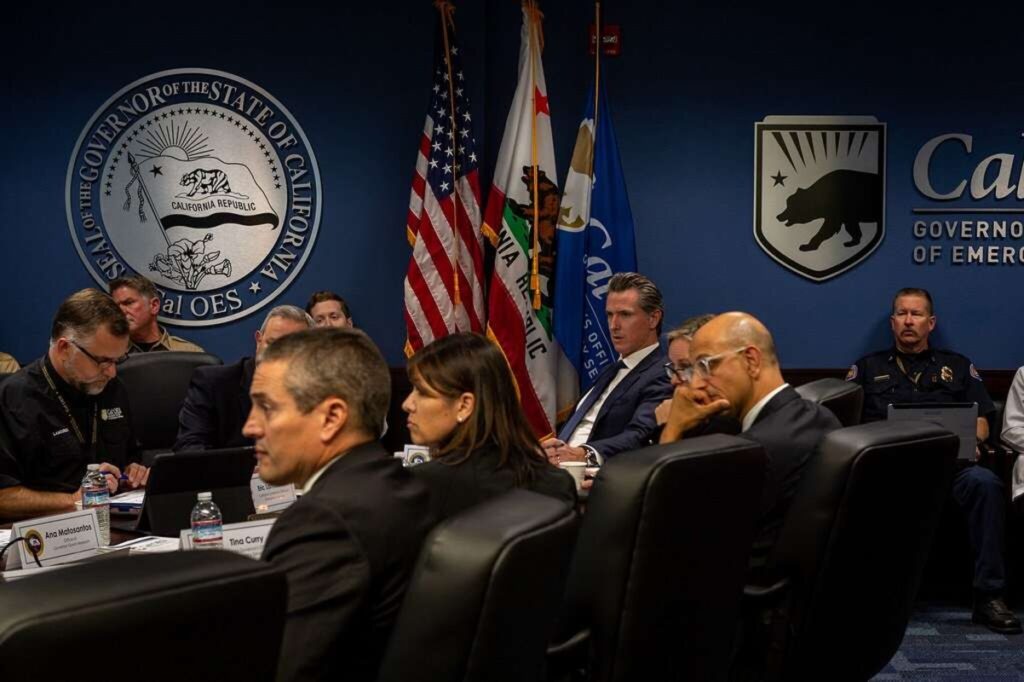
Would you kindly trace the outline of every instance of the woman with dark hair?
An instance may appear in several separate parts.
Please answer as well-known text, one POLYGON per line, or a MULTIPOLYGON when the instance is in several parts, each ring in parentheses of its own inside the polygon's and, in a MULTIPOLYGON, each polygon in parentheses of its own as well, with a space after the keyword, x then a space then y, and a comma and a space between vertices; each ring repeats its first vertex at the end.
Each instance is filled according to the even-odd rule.
POLYGON ((565 500, 569 505, 576 502, 575 484, 571 475, 549 463, 528 425, 517 397, 512 376, 501 351, 480 334, 461 333, 445 337, 423 348, 408 360, 408 375, 414 388, 401 407, 408 413, 408 427, 414 444, 430 446, 432 461, 411 469, 431 488, 432 506, 439 519, 447 518, 467 508, 516 488, 523 488, 565 500))

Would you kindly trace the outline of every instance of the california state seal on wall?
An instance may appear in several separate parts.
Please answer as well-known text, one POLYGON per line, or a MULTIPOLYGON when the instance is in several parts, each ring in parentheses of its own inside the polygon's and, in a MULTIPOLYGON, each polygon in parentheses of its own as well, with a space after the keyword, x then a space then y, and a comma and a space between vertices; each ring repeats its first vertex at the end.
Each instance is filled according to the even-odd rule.
POLYGON ((232 74, 206 69, 177 69, 149 75, 123 88, 97 110, 81 133, 68 167, 66 186, 67 217, 71 236, 84 265, 104 289, 108 281, 133 271, 149 277, 164 293, 160 321, 185 326, 210 326, 238 319, 270 303, 299 273, 314 246, 320 220, 322 188, 315 156, 303 131, 287 109, 261 87, 232 74))

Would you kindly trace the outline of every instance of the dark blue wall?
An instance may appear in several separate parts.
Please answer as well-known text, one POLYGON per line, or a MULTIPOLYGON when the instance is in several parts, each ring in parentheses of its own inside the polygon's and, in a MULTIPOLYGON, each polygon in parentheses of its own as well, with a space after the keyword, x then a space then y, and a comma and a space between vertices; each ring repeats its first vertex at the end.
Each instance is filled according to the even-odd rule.
MULTIPOLYGON (((929 204, 915 191, 910 172, 917 149, 932 136, 955 131, 975 135, 973 162, 953 154, 939 172, 951 179, 991 153, 1022 154, 1019 10, 935 9, 913 15, 865 4, 845 9, 770 3, 739 9, 664 2, 616 2, 607 8, 607 19, 622 26, 625 56, 604 65, 636 225, 639 265, 666 293, 670 323, 706 310, 747 309, 762 318, 775 332, 784 363, 792 367, 842 366, 887 341, 886 307, 894 289, 908 285, 928 286, 935 294, 941 335, 935 340, 970 355, 981 367, 1008 368, 1024 363, 1017 291, 1022 265, 915 265, 910 258, 915 240, 911 208, 929 204), (855 269, 819 285, 781 268, 756 245, 752 232, 754 123, 771 114, 871 115, 888 124, 887 236, 875 253, 855 269)), ((313 289, 333 288, 350 299, 358 323, 376 339, 393 365, 402 363, 402 280, 409 253, 403 228, 416 146, 425 111, 432 45, 433 8, 427 0, 331 7, 258 4, 225 7, 207 3, 200 14, 149 5, 15 11, 5 32, 0 198, 5 208, 1 347, 25 361, 42 353, 53 309, 69 291, 93 284, 74 250, 65 219, 64 183, 68 160, 84 124, 109 96, 136 78, 170 68, 203 67, 227 71, 259 84, 287 107, 302 126, 318 158, 325 195, 319 240, 303 272, 277 301, 302 304, 313 289)), ((457 13, 485 178, 488 182, 515 82, 520 10, 512 0, 463 1, 457 13)), ((585 28, 593 13, 590 2, 546 2, 546 67, 560 179, 564 177, 591 70, 585 51, 585 28)), ((180 331, 226 359, 248 352, 260 314, 221 327, 180 331)), ((1024 203, 1013 198, 984 204, 1021 208, 1024 203)))

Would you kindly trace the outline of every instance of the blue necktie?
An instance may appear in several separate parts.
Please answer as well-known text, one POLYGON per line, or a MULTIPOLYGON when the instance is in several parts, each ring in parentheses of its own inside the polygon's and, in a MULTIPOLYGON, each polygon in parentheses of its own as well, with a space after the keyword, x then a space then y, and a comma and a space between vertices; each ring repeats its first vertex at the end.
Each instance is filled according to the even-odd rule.
POLYGON ((559 431, 558 438, 563 441, 567 442, 582 420, 602 395, 617 375, 618 371, 626 367, 621 359, 611 366, 598 378, 593 387, 571 417, 559 431))

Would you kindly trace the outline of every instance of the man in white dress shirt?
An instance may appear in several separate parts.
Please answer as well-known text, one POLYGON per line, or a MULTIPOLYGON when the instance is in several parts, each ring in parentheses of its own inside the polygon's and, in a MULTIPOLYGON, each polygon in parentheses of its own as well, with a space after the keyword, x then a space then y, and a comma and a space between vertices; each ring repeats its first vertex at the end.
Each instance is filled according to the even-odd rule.
POLYGON ((620 356, 618 362, 607 367, 597 377, 592 387, 580 400, 573 414, 560 430, 557 438, 550 438, 542 443, 550 460, 556 463, 563 461, 586 461, 593 466, 603 463, 604 459, 646 445, 657 427, 654 409, 672 394, 672 385, 663 367, 666 358, 658 343, 664 312, 662 294, 650 279, 637 273, 618 273, 611 278, 606 303, 606 313, 613 346, 620 356))

